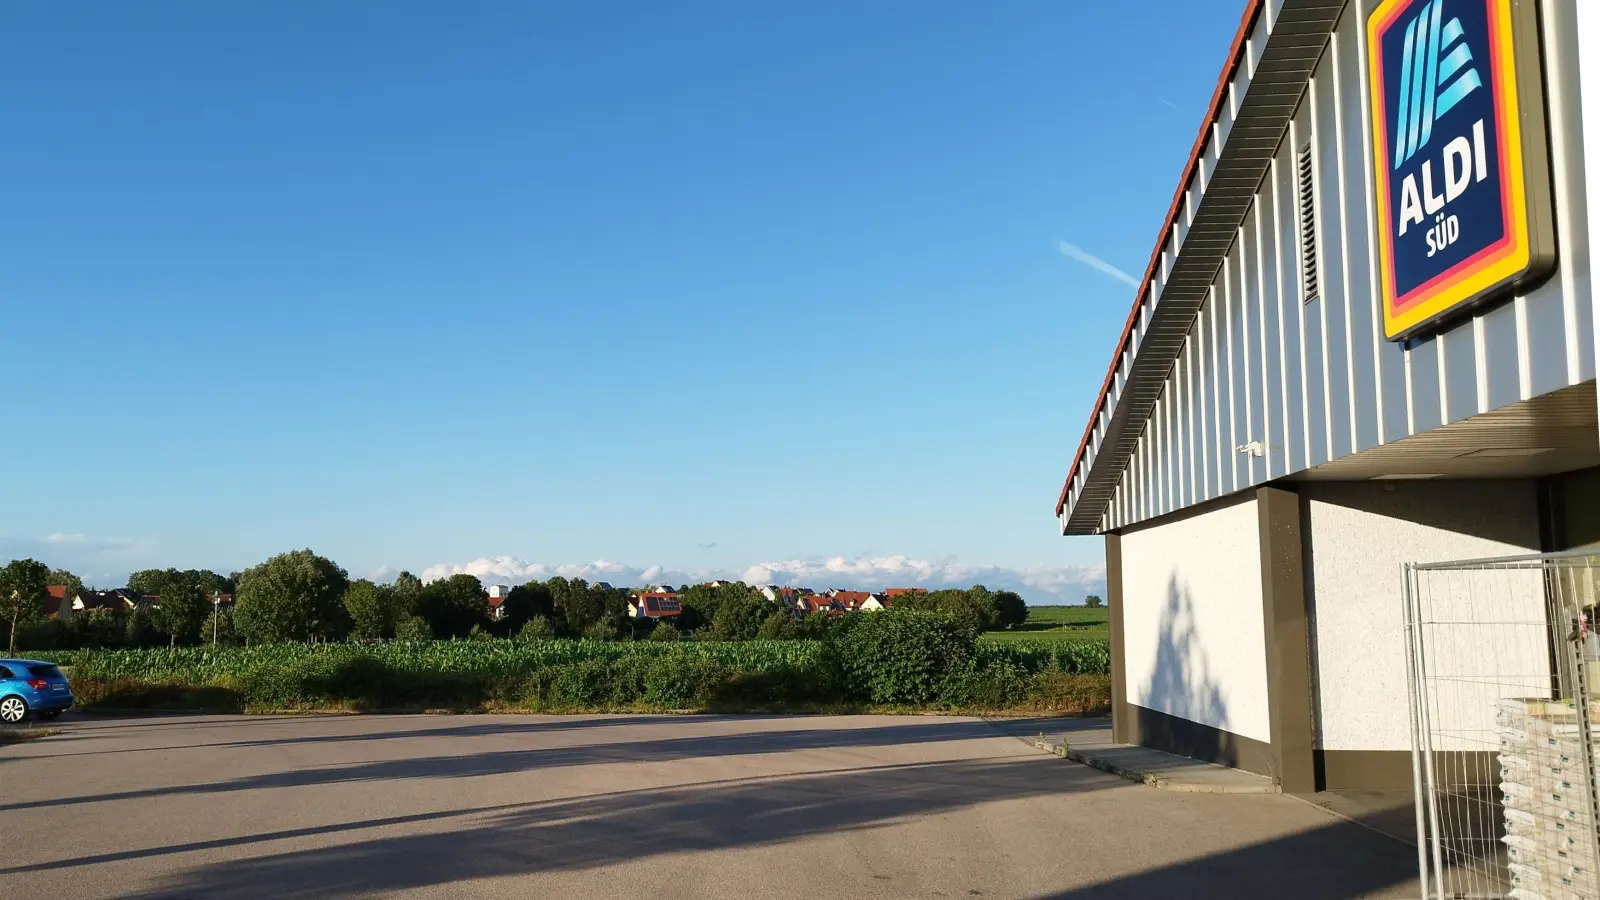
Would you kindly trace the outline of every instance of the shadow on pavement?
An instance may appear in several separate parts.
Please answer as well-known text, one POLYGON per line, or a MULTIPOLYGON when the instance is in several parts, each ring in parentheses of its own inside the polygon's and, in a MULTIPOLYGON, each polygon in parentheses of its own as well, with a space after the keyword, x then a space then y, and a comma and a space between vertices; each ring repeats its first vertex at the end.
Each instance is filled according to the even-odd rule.
POLYGON ((523 750, 497 751, 373 761, 351 765, 300 769, 248 776, 222 782, 180 785, 119 792, 0 804, 0 811, 31 810, 119 800, 140 800, 171 796, 219 794, 250 790, 301 787, 414 778, 454 778, 496 775, 540 769, 603 764, 657 762, 706 757, 727 757, 795 751, 877 747, 998 737, 998 732, 985 721, 949 721, 844 729, 803 729, 747 732, 657 740, 645 740, 523 750))
POLYGON ((560 800, 405 816, 92 856, 0 869, 0 875, 50 870, 238 846, 285 838, 322 837, 334 842, 355 832, 400 825, 423 831, 202 866, 179 875, 147 897, 264 898, 344 897, 439 885, 480 878, 593 868, 661 855, 780 844, 822 834, 841 834, 1004 799, 1099 790, 1126 784, 1089 769, 1040 757, 983 759, 841 770, 801 776, 774 776, 593 795, 560 800))
MULTIPOLYGON (((75 859, 0 870, 0 874, 55 869, 309 836, 327 838, 330 846, 199 866, 177 874, 141 898, 338 898, 448 885, 477 879, 591 869, 650 857, 784 844, 816 835, 850 833, 999 800, 1075 793, 1123 786, 1122 782, 1082 767, 1045 759, 1009 758, 894 766, 638 790, 535 803, 397 817, 75 859), (424 832, 335 843, 358 831, 407 825, 424 832)), ((1307 898, 1311 900, 1356 900, 1406 883, 1415 857, 1405 847, 1340 821, 1309 831, 1052 895, 1046 900, 1113 900, 1167 896, 1191 898, 1307 898)))
MULTIPOLYGON (((629 725, 680 724, 690 717, 661 715, 634 715, 597 717, 578 716, 524 721, 496 721, 454 726, 392 730, 370 730, 356 732, 218 742, 125 747, 55 753, 55 757, 86 756, 195 749, 260 747, 286 745, 359 742, 420 737, 462 738, 543 733, 629 725)), ((183 727, 187 728, 234 727, 247 723, 283 724, 285 719, 277 717, 233 717, 224 722, 169 722, 131 721, 126 723, 102 724, 76 729, 70 734, 73 739, 93 739, 133 728, 183 727)), ((375 717, 340 714, 312 718, 367 724, 375 717)), ((401 719, 408 724, 418 718, 439 719, 443 717, 420 714, 401 719)), ((778 716, 745 716, 740 718, 750 721, 778 716)), ((71 720, 71 725, 95 720, 85 717, 71 720)), ((690 719, 716 719, 728 717, 707 716, 690 719)))
POLYGON ((1415 898, 1419 892, 1415 849, 1348 822, 1335 822, 1326 826, 1042 897, 1035 900, 1145 900, 1158 897, 1228 900, 1357 900, 1361 898, 1415 898))

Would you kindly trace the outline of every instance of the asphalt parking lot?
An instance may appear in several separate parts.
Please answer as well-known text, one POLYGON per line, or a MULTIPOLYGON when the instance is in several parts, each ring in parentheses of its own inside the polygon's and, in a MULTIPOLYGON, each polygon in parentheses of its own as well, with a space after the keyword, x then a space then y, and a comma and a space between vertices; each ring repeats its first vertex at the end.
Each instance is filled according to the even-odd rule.
POLYGON ((1157 896, 1341 899, 1417 897, 1412 849, 1283 796, 1167 794, 1041 753, 981 720, 937 717, 398 716, 68 718, 57 735, 0 749, 0 895, 46 898, 606 897, 701 898, 999 897, 1104 900, 1157 896))

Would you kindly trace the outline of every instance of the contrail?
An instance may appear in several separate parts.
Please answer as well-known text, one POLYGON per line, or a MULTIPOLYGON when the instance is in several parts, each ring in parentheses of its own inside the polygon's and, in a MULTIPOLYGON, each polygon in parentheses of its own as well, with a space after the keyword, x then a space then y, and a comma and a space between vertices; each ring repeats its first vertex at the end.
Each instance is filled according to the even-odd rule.
POLYGON ((1140 284, 1138 279, 1117 267, 1103 260, 1068 242, 1062 241, 1058 243, 1060 252, 1066 256, 1080 262, 1130 286, 1137 288, 1140 284))

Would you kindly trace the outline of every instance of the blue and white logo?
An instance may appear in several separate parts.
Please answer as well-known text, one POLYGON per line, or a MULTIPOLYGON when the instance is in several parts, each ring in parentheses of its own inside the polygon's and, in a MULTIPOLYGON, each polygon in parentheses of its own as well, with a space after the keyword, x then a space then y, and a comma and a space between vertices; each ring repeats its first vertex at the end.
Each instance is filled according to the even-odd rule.
POLYGON ((1453 17, 1441 27, 1443 0, 1430 0, 1407 26, 1404 34, 1403 59, 1399 76, 1399 99, 1395 124, 1395 147, 1391 166, 1396 170, 1427 144, 1432 134, 1434 123, 1482 84, 1479 74, 1471 64, 1473 60, 1460 19, 1453 17))

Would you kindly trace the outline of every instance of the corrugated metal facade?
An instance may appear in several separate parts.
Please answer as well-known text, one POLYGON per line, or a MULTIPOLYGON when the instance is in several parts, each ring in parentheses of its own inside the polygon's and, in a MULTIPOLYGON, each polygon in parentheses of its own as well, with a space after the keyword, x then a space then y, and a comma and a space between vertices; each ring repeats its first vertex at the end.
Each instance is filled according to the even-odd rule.
POLYGON ((1486 411, 1595 378, 1573 0, 1548 0, 1541 4, 1559 266, 1553 278, 1529 293, 1407 347, 1384 340, 1377 297, 1363 22, 1375 0, 1351 0, 1339 13, 1281 140, 1181 343, 1143 347, 1169 275, 1205 199, 1208 175, 1228 152, 1231 120, 1245 101, 1257 65, 1287 4, 1277 0, 1259 14, 1161 257, 1067 490, 1060 517, 1065 534, 1115 530, 1486 411), (1099 458, 1140 350, 1172 362, 1138 438, 1099 458), (1308 148, 1314 202, 1318 296, 1306 298, 1303 291, 1297 167, 1308 148), (1083 494, 1097 463, 1112 466, 1126 453, 1126 462, 1108 500, 1083 494), (1259 455, 1239 448, 1259 442, 1259 455))

